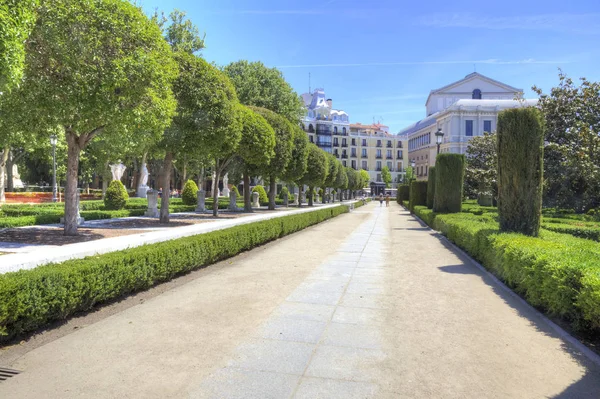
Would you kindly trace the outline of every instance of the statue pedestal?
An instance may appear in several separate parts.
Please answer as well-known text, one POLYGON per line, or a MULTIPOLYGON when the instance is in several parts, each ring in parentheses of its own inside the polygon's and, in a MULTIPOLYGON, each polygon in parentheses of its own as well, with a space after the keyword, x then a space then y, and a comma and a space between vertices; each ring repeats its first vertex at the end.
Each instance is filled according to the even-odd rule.
POLYGON ((237 195, 236 193, 232 191, 230 196, 230 200, 229 204, 228 209, 232 211, 238 211, 237 204, 237 195))
POLYGON ((143 185, 144 186, 139 186, 136 193, 136 196, 140 198, 146 198, 147 191, 151 189, 147 186, 143 185))
POLYGON ((147 190, 148 207, 144 215, 144 216, 156 218, 160 217, 160 214, 158 208, 158 192, 153 190, 147 190))
POLYGON ((223 197, 227 197, 229 198, 231 194, 231 193, 227 186, 226 185, 223 189, 222 194, 223 197))
POLYGON ((197 206, 195 210, 195 212, 204 212, 205 210, 205 192, 204 190, 200 190, 198 191, 197 192, 197 206))
POLYGON ((257 192, 253 192, 252 195, 252 205, 251 203, 252 208, 260 208, 259 198, 259 194, 257 192))

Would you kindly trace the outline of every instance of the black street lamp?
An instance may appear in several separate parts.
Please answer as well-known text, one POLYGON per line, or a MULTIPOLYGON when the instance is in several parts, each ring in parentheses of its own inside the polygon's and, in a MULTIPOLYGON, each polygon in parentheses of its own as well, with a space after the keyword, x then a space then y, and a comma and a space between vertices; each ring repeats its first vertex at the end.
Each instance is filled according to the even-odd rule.
POLYGON ((441 153, 440 152, 440 147, 442 143, 444 134, 441 128, 438 128, 437 132, 435 134, 436 138, 437 150, 437 154, 441 153))
POLYGON ((50 138, 50 142, 52 146, 53 156, 53 172, 52 193, 52 202, 57 202, 58 200, 57 195, 58 187, 57 189, 56 172, 56 152, 57 136, 55 135, 51 135, 50 138))

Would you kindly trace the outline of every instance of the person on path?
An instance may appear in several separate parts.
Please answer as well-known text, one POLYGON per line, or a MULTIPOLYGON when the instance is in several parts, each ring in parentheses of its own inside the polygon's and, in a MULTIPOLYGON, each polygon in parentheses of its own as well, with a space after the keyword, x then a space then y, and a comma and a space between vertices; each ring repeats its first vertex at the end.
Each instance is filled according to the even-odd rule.
POLYGON ((382 206, 384 198, 382 193, 381 195, 380 193, 379 197, 380 207, 382 206))
POLYGON ((388 193, 385 198, 386 206, 387 207, 389 207, 390 201, 390 196, 388 193))

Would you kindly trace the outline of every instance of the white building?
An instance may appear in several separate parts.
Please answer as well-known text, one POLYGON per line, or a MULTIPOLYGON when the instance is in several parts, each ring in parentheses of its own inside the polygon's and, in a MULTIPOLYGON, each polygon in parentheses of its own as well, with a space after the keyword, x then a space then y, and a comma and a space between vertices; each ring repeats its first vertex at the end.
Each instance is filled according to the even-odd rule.
POLYGON ((497 119, 498 113, 504 109, 535 105, 537 100, 521 100, 523 90, 502 83, 477 73, 471 73, 463 79, 436 90, 431 90, 426 103, 427 117, 400 131, 398 135, 406 135, 408 140, 408 162, 415 162, 417 176, 422 179, 427 179, 429 165, 434 166, 437 149, 435 134, 440 128, 444 134, 442 143, 440 147, 440 153, 447 152, 464 154, 472 137, 482 135, 484 131, 491 132, 496 130, 497 119))
POLYGON ((307 109, 307 112, 302 122, 302 128, 308 133, 311 140, 316 143, 318 147, 329 153, 333 153, 333 136, 338 135, 347 135, 349 132, 349 118, 347 113, 341 110, 332 109, 332 100, 325 97, 324 89, 315 89, 314 93, 306 93, 301 96, 307 109))

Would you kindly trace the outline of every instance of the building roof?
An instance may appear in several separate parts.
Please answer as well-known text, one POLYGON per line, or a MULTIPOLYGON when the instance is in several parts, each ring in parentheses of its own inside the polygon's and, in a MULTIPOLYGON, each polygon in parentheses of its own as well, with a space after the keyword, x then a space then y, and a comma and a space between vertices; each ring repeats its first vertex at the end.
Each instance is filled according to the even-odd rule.
POLYGON ((366 125, 360 124, 362 123, 356 122, 358 123, 350 124, 350 127, 359 128, 371 129, 378 130, 383 130, 388 129, 390 128, 386 125, 382 125, 384 124, 377 123, 366 125))
POLYGON ((407 136, 426 127, 430 126, 435 124, 437 120, 437 116, 439 116, 440 112, 438 112, 427 117, 407 127, 399 132, 398 135, 405 135, 407 136))

